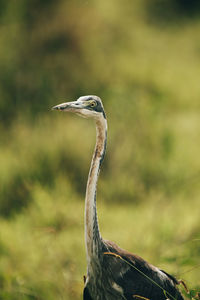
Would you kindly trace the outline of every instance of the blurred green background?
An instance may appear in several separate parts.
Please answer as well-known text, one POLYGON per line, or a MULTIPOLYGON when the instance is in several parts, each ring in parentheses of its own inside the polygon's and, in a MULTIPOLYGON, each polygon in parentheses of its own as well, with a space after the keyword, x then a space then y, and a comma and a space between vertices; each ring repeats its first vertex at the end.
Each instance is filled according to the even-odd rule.
POLYGON ((108 148, 98 185, 98 206, 100 226, 103 237, 117 242, 121 247, 138 254, 159 267, 185 280, 191 292, 186 298, 191 299, 200 288, 200 203, 200 7, 199 1, 191 0, 94 0, 28 0, 0 0, 0 185, 0 299, 7 300, 55 300, 82 299, 83 275, 86 271, 83 218, 84 212, 84 194, 88 171, 95 140, 95 130, 93 122, 68 114, 63 114, 49 111, 52 106, 68 100, 74 100, 82 95, 97 94, 103 99, 109 123, 108 148))

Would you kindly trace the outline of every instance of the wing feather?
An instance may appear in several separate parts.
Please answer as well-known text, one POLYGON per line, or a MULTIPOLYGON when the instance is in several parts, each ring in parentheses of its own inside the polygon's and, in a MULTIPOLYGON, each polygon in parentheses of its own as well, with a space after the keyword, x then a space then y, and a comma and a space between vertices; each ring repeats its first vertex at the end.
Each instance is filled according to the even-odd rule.
POLYGON ((122 289, 125 299, 133 299, 134 295, 142 297, 153 300, 164 300, 167 298, 171 299, 184 300, 176 286, 178 282, 173 276, 161 270, 146 262, 145 260, 138 256, 120 248, 112 242, 108 241, 105 241, 107 252, 108 250, 112 253, 110 255, 106 255, 104 260, 106 268, 113 271, 112 277, 114 282, 122 289))

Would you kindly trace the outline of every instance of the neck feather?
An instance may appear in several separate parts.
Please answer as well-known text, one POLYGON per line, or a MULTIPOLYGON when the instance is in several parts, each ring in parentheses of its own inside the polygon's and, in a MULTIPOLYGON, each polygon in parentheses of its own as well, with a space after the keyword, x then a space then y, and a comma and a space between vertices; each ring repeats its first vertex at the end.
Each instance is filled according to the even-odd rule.
POLYGON ((86 192, 85 205, 85 236, 86 248, 88 267, 90 266, 92 258, 97 255, 100 248, 101 242, 101 236, 99 230, 97 214, 96 201, 96 193, 98 177, 100 169, 104 156, 106 148, 107 134, 107 123, 106 119, 102 116, 96 120, 96 143, 92 160, 88 177, 86 192))

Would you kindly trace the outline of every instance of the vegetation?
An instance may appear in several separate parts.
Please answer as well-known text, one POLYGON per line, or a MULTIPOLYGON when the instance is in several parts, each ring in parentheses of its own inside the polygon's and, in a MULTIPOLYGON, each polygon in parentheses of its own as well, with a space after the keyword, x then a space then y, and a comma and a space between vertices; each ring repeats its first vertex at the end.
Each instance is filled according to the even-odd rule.
POLYGON ((80 299, 83 287, 83 276, 86 271, 83 216, 84 212, 84 195, 87 176, 95 138, 94 123, 71 115, 49 111, 52 106, 66 100, 73 100, 82 95, 97 94, 103 99, 109 122, 108 148, 98 187, 98 206, 100 226, 103 237, 113 240, 122 247, 140 255, 149 261, 186 282, 190 291, 186 298, 191 300, 200 289, 199 275, 200 231, 199 215, 200 181, 200 162, 199 155, 200 143, 199 102, 200 53, 199 30, 200 26, 198 1, 134 0, 118 1, 114 0, 78 1, 22 0, 12 1, 0 0, 0 167, 0 299, 7 300, 56 300, 80 299))

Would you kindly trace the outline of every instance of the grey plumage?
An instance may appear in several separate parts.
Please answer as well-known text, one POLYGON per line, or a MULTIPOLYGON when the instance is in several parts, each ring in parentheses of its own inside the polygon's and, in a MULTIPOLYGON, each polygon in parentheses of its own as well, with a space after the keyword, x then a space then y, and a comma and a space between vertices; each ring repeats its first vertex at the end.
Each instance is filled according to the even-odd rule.
POLYGON ((162 300, 170 299, 173 300, 184 300, 177 288, 178 281, 172 276, 163 271, 160 270, 147 262, 140 257, 120 248, 112 242, 103 240, 101 245, 102 249, 98 257, 98 266, 95 266, 96 271, 95 278, 97 280, 91 279, 85 287, 83 300, 93 299, 94 300, 106 300, 139 299, 162 300))

